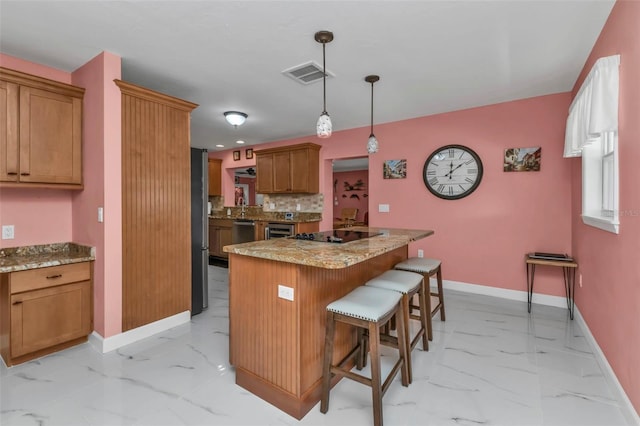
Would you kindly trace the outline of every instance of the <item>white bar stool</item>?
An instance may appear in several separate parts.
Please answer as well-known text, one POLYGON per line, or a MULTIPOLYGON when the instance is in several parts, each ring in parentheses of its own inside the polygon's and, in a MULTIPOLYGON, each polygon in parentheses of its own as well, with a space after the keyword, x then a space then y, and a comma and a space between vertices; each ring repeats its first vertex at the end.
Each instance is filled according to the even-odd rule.
POLYGON ((406 351, 407 344, 404 340, 405 330, 405 322, 401 315, 398 319, 398 340, 399 358, 382 384, 381 374, 380 350, 380 329, 401 309, 401 294, 377 288, 360 286, 343 297, 329 304, 327 310, 324 363, 323 364, 321 412, 326 413, 329 407, 329 396, 332 376, 337 375, 351 379, 371 387, 372 391, 374 425, 379 426, 383 425, 382 416, 382 398, 400 369, 402 385, 407 387, 409 383, 407 365, 407 360, 409 356, 406 351), (356 347, 337 364, 332 365, 334 336, 336 322, 341 322, 357 327, 358 337, 356 347), (363 369, 362 354, 365 344, 364 331, 367 330, 371 357, 371 378, 351 372, 345 365, 356 356, 357 369, 363 369))
MULTIPOLYGON (((412 380, 411 352, 422 337, 423 351, 428 351, 427 329, 428 321, 426 301, 429 292, 425 290, 423 275, 417 273, 399 270, 388 270, 378 276, 373 278, 366 283, 365 286, 379 288, 396 292, 401 294, 401 303, 402 305, 401 314, 406 325, 405 330, 405 341, 407 345, 407 349, 408 357, 407 361, 409 380, 410 384, 412 380), (409 330, 410 308, 409 309, 410 301, 417 293, 420 307, 420 317, 416 317, 420 322, 420 327, 413 339, 411 338, 409 330)), ((400 330, 398 330, 398 335, 400 334, 400 330)))
MULTIPOLYGON (((412 257, 395 265, 395 269, 414 272, 422 274, 424 278, 425 286, 429 291, 430 297, 426 297, 430 315, 428 315, 428 339, 433 341, 432 318, 439 310, 441 321, 445 321, 445 309, 442 283, 441 260, 430 258, 424 258, 412 257), (429 279, 432 275, 437 275, 437 292, 431 292, 430 288, 429 279)), ((419 308, 419 306, 411 305, 410 309, 419 308)), ((418 319, 419 317, 411 315, 411 318, 418 319)))

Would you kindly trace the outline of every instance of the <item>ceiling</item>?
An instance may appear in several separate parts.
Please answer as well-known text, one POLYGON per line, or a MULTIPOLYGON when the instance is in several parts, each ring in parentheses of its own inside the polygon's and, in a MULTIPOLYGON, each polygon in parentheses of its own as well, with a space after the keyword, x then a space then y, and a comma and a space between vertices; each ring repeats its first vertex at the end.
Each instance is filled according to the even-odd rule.
POLYGON ((0 52, 67 71, 73 71, 104 50, 122 57, 122 79, 199 104, 192 116, 192 145, 213 150, 237 148, 235 140, 243 140, 249 145, 304 136, 315 137, 315 123, 322 109, 322 82, 302 86, 281 72, 310 60, 322 65, 322 45, 313 40, 315 31, 331 30, 335 40, 326 45, 326 68, 334 76, 327 79, 327 109, 332 118, 334 131, 369 126, 371 86, 363 80, 366 75, 377 74, 382 78, 375 85, 375 124, 571 90, 614 4, 614 0, 479 1, 162 1, 0 1, 0 52), (224 121, 223 111, 239 110, 249 114, 245 124, 235 129, 224 121))

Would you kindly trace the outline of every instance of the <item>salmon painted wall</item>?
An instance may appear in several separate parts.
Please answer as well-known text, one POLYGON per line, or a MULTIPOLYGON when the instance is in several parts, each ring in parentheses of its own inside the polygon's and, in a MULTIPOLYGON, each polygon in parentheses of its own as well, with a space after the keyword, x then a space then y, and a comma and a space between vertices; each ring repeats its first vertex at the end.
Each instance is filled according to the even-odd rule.
MULTIPOLYGON (((565 123, 571 93, 563 93, 378 125, 374 129, 380 143, 380 151, 369 157, 369 224, 375 227, 434 229, 435 235, 410 244, 410 255, 417 255, 417 249, 424 249, 425 255, 442 259, 444 279, 522 291, 526 290, 524 254, 533 251, 571 252, 571 165, 562 158, 565 123), (427 191, 422 178, 423 165, 429 154, 440 146, 453 143, 465 145, 476 151, 484 163, 484 176, 478 190, 462 200, 447 201, 437 198, 427 191), (537 172, 503 172, 503 157, 505 148, 542 146, 541 170, 537 172), (407 159, 407 179, 386 179, 382 177, 383 161, 392 159, 407 159), (378 213, 378 204, 390 204, 390 213, 378 213)), ((334 132, 331 138, 324 140, 311 136, 261 145, 260 148, 308 142, 322 144, 320 182, 325 201, 320 230, 331 229, 333 213, 333 176, 331 160, 366 156, 366 143, 369 133, 368 127, 334 132)), ((536 273, 536 293, 565 296, 561 275, 541 268, 536 273)), ((209 155, 223 160, 223 168, 234 166, 230 150, 209 155)))
POLYGON ((344 208, 358 208, 356 221, 364 222, 364 216, 368 209, 368 200, 369 188, 368 170, 353 170, 355 171, 334 172, 333 177, 335 188, 333 192, 333 197, 328 199, 324 201, 333 204, 333 218, 341 218, 341 210, 344 208), (350 190, 345 187, 345 181, 351 186, 359 180, 363 182, 361 190, 350 190))
POLYGON ((83 139, 84 190, 73 194, 73 240, 96 247, 96 260, 94 266, 94 330, 105 338, 121 332, 122 282, 120 177, 121 105, 120 92, 112 80, 121 78, 121 58, 110 53, 103 52, 72 73, 72 83, 85 88, 83 139), (99 223, 97 219, 98 206, 104 208, 104 223, 99 223))
POLYGON ((620 53, 619 135, 619 173, 620 231, 618 235, 603 231, 583 224, 580 217, 581 209, 581 159, 569 159, 573 167, 572 180, 574 188, 572 202, 573 251, 580 263, 579 272, 582 276, 583 286, 576 294, 576 304, 637 412, 640 413, 640 374, 637 367, 640 354, 640 260, 640 192, 637 187, 640 180, 640 121, 638 117, 640 110, 640 20, 640 2, 628 1, 617 1, 577 81, 573 91, 574 96, 597 59, 620 53))
MULTIPOLYGON (((15 225, 15 238, 11 240, 0 240, 0 248, 55 243, 72 241, 72 190, 67 190, 4 188, 0 190, 0 225, 15 225)), ((55 69, 0 53, 0 66, 69 84, 71 84, 71 74, 55 69)))

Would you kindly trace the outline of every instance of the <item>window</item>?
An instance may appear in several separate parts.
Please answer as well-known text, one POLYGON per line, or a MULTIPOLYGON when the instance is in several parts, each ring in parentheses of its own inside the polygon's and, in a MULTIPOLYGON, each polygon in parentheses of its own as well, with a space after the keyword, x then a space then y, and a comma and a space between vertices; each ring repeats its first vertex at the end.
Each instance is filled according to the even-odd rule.
POLYGON ((618 95, 619 87, 618 70, 621 56, 615 55, 597 60, 570 107, 565 138, 565 157, 582 157, 582 218, 584 223, 617 234, 619 230, 618 177, 618 95))

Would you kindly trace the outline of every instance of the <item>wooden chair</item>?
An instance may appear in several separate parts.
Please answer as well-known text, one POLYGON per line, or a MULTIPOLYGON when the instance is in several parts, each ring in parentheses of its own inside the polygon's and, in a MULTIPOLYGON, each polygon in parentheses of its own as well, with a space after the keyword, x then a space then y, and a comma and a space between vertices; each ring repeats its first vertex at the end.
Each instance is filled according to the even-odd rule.
POLYGON ((339 228, 352 226, 356 220, 357 215, 358 211, 358 208, 343 208, 341 211, 341 217, 336 219, 334 222, 334 229, 339 228))

